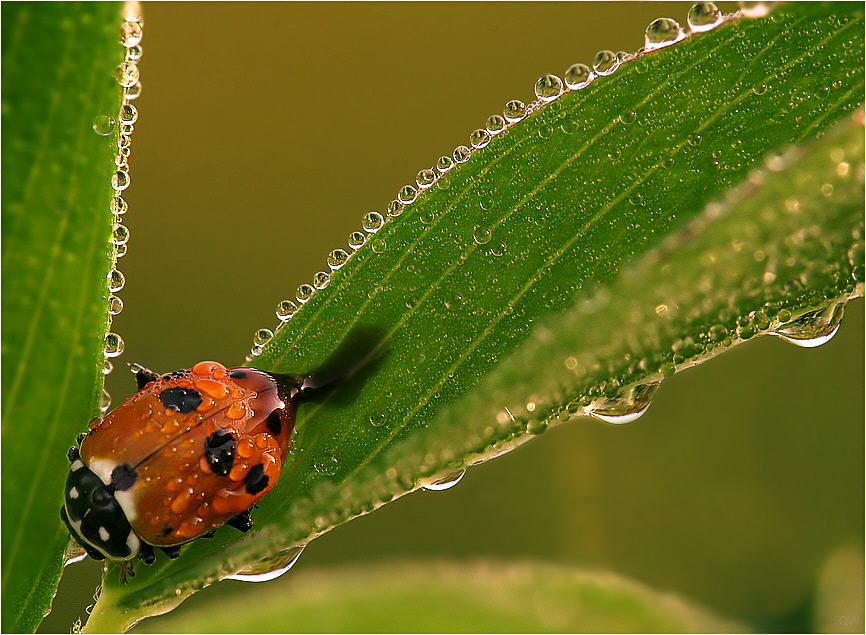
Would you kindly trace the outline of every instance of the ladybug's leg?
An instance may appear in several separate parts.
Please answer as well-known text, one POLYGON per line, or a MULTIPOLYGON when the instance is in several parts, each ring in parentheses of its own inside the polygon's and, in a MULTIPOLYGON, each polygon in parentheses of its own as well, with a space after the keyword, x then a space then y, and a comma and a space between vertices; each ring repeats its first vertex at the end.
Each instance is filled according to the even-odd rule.
POLYGON ((141 543, 138 557, 144 564, 148 565, 153 564, 155 560, 155 554, 152 546, 146 543, 142 542, 141 543))
POLYGON ((135 576, 132 563, 128 561, 124 561, 120 563, 121 570, 120 574, 120 578, 121 584, 127 584, 127 576, 131 577, 135 576))
POLYGON ((88 433, 86 432, 82 432, 84 433, 79 434, 76 440, 76 441, 79 445, 81 444, 88 433))
POLYGON ((245 511, 229 520, 226 524, 240 531, 245 533, 251 529, 254 524, 249 511, 245 511))
POLYGON ((168 547, 159 547, 171 560, 177 558, 180 554, 181 547, 178 545, 174 546, 168 547))
POLYGON ((150 370, 138 365, 131 366, 135 372, 135 376, 137 384, 139 390, 141 390, 149 383, 157 379, 159 375, 150 370))
POLYGON ((77 446, 74 446, 69 449, 67 453, 67 457, 70 463, 73 463, 80 458, 79 449, 77 446))

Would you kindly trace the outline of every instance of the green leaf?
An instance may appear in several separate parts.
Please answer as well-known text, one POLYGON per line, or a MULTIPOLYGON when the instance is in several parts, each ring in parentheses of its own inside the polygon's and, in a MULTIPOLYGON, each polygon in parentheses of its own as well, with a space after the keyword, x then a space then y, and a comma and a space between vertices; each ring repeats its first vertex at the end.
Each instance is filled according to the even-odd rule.
POLYGON ((563 567, 533 563, 505 564, 490 562, 466 563, 398 563, 306 571, 262 588, 245 589, 238 597, 207 602, 195 612, 145 622, 141 632, 280 632, 289 629, 296 632, 622 632, 744 632, 744 626, 718 618, 672 594, 656 592, 636 582, 615 575, 580 571, 563 567), (253 612, 248 610, 252 601, 261 609, 253 612))
MULTIPOLYGON (((257 367, 282 373, 316 369, 358 326, 382 328, 389 336, 386 355, 347 406, 333 400, 301 407, 293 449, 279 483, 256 513, 257 530, 238 541, 228 530, 188 546, 178 560, 138 569, 136 579, 122 589, 110 574, 88 629, 121 628, 142 617, 171 609, 190 593, 259 559, 295 545, 455 469, 527 439, 573 402, 588 394, 594 407, 604 398, 620 401, 619 389, 676 368, 615 366, 556 387, 567 367, 557 346, 529 370, 510 359, 496 375, 489 374, 525 344, 531 353, 542 348, 530 337, 537 323, 563 311, 566 320, 586 309, 585 299, 599 311, 599 285, 620 285, 617 274, 706 214, 705 207, 742 183, 767 154, 818 137, 862 102, 862 18, 831 15, 831 9, 811 5, 783 10, 766 19, 730 23, 625 64, 614 73, 538 108, 442 177, 389 220, 303 304, 254 361, 257 367), (543 390, 536 402, 531 392, 511 395, 527 412, 526 420, 497 418, 502 405, 489 397, 501 390, 516 363, 520 369, 520 388, 543 390), (478 401, 481 409, 460 407, 478 401)), ((813 256, 839 275, 803 284, 807 292, 771 299, 766 311, 780 310, 786 300, 802 312, 819 295, 839 299, 854 289, 847 249, 863 237, 851 238, 850 206, 838 211, 848 240, 813 256)), ((693 337, 675 349, 680 367, 702 357, 710 346, 700 335, 724 345, 726 335, 684 312, 682 339, 693 337)), ((670 354, 662 337, 642 344, 659 357, 670 354)), ((784 197, 803 195, 794 184, 786 184, 784 197)), ((710 230, 707 243, 714 250, 724 247, 710 230)), ((720 290, 737 295, 752 288, 734 286, 720 290)), ((681 238, 682 259, 694 255, 681 238)), ((731 338, 737 327, 720 320, 731 338)), ((774 219, 760 229, 771 235, 774 219)), ((368 217, 370 231, 380 221, 368 217)), ((609 351, 591 350, 600 359, 609 351)), ((747 277, 748 267, 733 271, 747 277)))
POLYGON ((67 466, 64 455, 86 422, 97 413, 102 386, 102 349, 107 323, 106 278, 111 262, 110 178, 113 170, 113 139, 95 134, 93 124, 96 115, 118 112, 120 92, 113 74, 123 55, 118 43, 119 5, 114 3, 72 4, 4 3, 2 7, 2 116, 3 131, 2 248, 3 267, 2 346, 3 632, 35 630, 49 605, 60 575, 61 557, 69 537, 58 516, 67 466))

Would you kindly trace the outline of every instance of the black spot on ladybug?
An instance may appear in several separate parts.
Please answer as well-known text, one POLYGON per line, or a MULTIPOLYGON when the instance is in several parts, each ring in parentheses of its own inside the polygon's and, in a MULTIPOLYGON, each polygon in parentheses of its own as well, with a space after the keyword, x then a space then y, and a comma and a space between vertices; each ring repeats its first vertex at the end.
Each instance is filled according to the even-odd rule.
POLYGON ((111 483, 116 491, 123 491, 129 489, 136 482, 138 475, 135 469, 127 464, 121 464, 114 468, 111 477, 111 483))
POLYGON ((233 379, 242 379, 246 378, 247 374, 245 371, 238 369, 233 369, 228 372, 228 376, 233 379))
POLYGON ((205 458, 213 472, 220 476, 226 476, 231 469, 233 464, 236 446, 236 441, 229 431, 220 429, 215 432, 206 438, 205 442, 204 453, 205 458))
POLYGON ((191 412, 197 408, 202 402, 202 396, 197 390, 177 387, 172 387, 164 390, 158 394, 159 399, 166 407, 184 414, 191 412))
POLYGON ((264 467, 261 463, 252 467, 244 478, 245 488, 248 494, 257 494, 266 488, 269 480, 267 475, 264 474, 264 467))
POLYGON ((161 532, 163 537, 165 537, 172 533, 173 529, 170 527, 164 527, 161 532))
POLYGON ((282 427, 282 423, 281 418, 278 411, 274 410, 266 419, 266 424, 268 429, 273 435, 277 435, 281 433, 282 427))
POLYGON ((181 370, 174 371, 163 376, 167 379, 176 379, 184 377, 192 373, 187 369, 179 369, 181 370))

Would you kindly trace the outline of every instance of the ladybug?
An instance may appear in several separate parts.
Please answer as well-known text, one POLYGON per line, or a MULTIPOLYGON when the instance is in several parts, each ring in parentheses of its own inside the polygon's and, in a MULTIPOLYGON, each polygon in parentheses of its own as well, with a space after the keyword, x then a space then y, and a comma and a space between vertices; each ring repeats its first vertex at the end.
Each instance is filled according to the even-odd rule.
POLYGON ((181 546, 226 524, 246 533, 253 525, 249 509, 266 495, 276 483, 283 465, 294 426, 296 406, 302 395, 319 387, 312 375, 275 375, 251 368, 228 368, 216 362, 204 361, 188 368, 160 376, 139 366, 136 375, 139 391, 105 416, 91 419, 88 431, 78 437, 78 445, 67 452, 70 465, 61 517, 73 537, 93 559, 123 562, 124 574, 132 569, 129 561, 136 557, 146 564, 154 563, 156 547, 172 558, 179 556, 181 546))

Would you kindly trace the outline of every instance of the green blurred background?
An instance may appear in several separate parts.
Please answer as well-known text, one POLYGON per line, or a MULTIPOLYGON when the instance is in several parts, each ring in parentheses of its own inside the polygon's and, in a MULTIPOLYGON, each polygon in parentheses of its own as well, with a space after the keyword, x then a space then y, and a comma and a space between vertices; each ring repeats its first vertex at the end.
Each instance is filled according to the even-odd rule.
MULTIPOLYGON (((163 373, 205 359, 241 364, 257 328, 276 326, 274 307, 325 266, 327 252, 344 244, 366 211, 381 210, 415 174, 461 143, 511 98, 531 102, 536 78, 591 59, 601 49, 636 51, 643 43, 643 30, 654 18, 668 16, 684 24, 690 3, 144 3, 142 91, 132 147, 128 254, 118 263, 128 282, 120 294, 126 307, 113 323, 127 345, 116 366, 136 361, 163 373)), ((539 561, 615 571, 694 599, 724 615, 749 620, 762 630, 796 630, 809 628, 812 594, 822 563, 839 547, 862 555, 864 524, 864 310, 862 300, 854 301, 836 338, 817 350, 801 350, 772 337, 753 342, 665 382, 644 418, 619 428, 584 418, 554 429, 504 457, 475 468, 451 491, 412 494, 312 542, 288 577, 337 565, 402 559, 539 561)), ((53 610, 40 630, 65 632, 91 601, 100 566, 90 560, 67 569, 53 610)), ((197 595, 177 610, 191 613, 228 594, 255 593, 256 586, 228 580, 197 595)), ((133 391, 133 379, 120 367, 106 382, 116 404, 133 391)))

